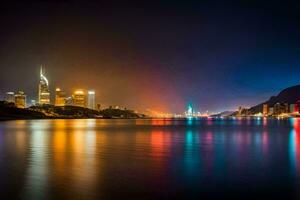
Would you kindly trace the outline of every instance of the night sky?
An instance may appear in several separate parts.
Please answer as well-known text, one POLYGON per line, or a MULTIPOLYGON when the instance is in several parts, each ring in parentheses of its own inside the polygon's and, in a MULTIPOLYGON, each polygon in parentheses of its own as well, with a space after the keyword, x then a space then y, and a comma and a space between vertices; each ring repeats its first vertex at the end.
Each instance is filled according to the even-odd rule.
POLYGON ((60 3, 19 3, 0 5, 0 95, 8 91, 24 90, 30 99, 36 99, 38 87, 40 65, 44 66, 46 76, 49 80, 52 94, 57 86, 70 93, 76 88, 95 89, 97 93, 97 102, 106 105, 118 105, 141 110, 148 108, 155 110, 175 112, 183 112, 188 103, 192 103, 200 111, 218 111, 235 109, 240 105, 248 106, 257 104, 283 89, 300 83, 300 3, 284 1, 269 1, 264 3, 251 1, 246 1, 221 3, 216 1, 182 2, 175 3, 171 1, 158 3, 116 3, 112 4, 96 3, 73 3, 67 1, 60 3))

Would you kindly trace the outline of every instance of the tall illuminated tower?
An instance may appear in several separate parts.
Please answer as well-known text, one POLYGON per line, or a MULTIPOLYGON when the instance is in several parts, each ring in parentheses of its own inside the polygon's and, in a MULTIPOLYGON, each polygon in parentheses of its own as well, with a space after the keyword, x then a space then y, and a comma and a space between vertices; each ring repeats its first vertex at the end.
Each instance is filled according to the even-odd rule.
POLYGON ((95 91, 93 90, 89 90, 88 93, 88 105, 87 106, 89 109, 93 109, 94 111, 95 107, 95 91))
POLYGON ((38 100, 39 104, 50 104, 50 96, 49 83, 47 79, 44 75, 43 72, 42 67, 41 65, 40 72, 40 78, 39 85, 38 100))
POLYGON ((189 117, 193 117, 193 108, 191 104, 189 104, 187 108, 187 111, 185 113, 186 117, 191 118, 189 117))

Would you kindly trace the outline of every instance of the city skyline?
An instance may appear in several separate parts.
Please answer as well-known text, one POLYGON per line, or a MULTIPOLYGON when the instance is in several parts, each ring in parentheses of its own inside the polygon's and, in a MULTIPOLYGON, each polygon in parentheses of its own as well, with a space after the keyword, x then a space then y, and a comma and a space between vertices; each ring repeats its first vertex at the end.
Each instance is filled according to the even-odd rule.
POLYGON ((106 105, 124 105, 140 110, 151 109, 166 112, 182 113, 187 104, 192 103, 200 112, 231 110, 240 105, 247 106, 255 105, 284 88, 299 84, 299 48, 298 36, 300 31, 297 20, 299 4, 289 3, 284 4, 274 3, 270 7, 268 3, 255 2, 218 4, 207 2, 173 3, 144 3, 131 5, 127 3, 113 4, 103 4, 91 3, 85 4, 53 3, 47 2, 34 4, 10 4, 2 8, 0 24, 4 28, 1 33, 0 67, 6 72, 0 74, 0 92, 3 96, 7 90, 17 91, 21 89, 28 95, 28 99, 36 99, 36 92, 31 90, 37 85, 37 66, 43 65, 47 70, 47 77, 54 84, 49 86, 53 93, 56 86, 61 87, 68 93, 85 85, 87 90, 92 88, 98 91, 96 98, 106 105))
MULTIPOLYGON (((14 96, 15 100, 19 94, 25 95, 25 99, 24 106, 20 107, 27 107, 36 103, 41 105, 46 104, 56 105, 57 106, 72 105, 89 108, 95 110, 97 105, 103 108, 114 107, 121 107, 126 108, 126 105, 115 105, 110 103, 104 104, 100 101, 96 102, 96 95, 95 90, 85 87, 78 87, 81 88, 87 88, 85 89, 79 89, 65 90, 65 87, 62 91, 60 86, 51 86, 55 90, 51 92, 49 81, 46 77, 43 72, 43 66, 40 66, 40 78, 38 86, 38 91, 36 99, 29 97, 25 91, 19 88, 17 91, 8 90, 4 93, 0 95, 1 99, 9 102, 13 102, 12 101, 10 96, 14 96), (79 98, 80 103, 74 102, 76 95, 83 95, 79 98)), ((237 104, 231 109, 222 109, 217 111, 199 110, 199 106, 197 107, 190 103, 186 103, 185 107, 183 107, 181 112, 174 112, 170 111, 166 112, 159 110, 152 110, 148 108, 141 111, 143 113, 151 111, 157 116, 175 116, 179 115, 184 116, 207 116, 211 114, 221 113, 225 111, 236 111, 239 113, 241 109, 248 109, 258 104, 267 100, 270 96, 264 99, 260 102, 256 102, 256 104, 250 105, 243 105, 237 104)), ((265 108, 265 103, 260 113, 264 116, 267 112, 269 115, 269 107, 272 109, 274 108, 269 106, 265 108)), ((290 106, 299 105, 300 99, 298 103, 294 102, 291 105, 287 104, 289 108, 283 108, 283 110, 287 109, 287 111, 296 109, 294 108, 290 108, 290 106)), ((277 102, 281 104, 285 102, 277 102)), ((296 108, 298 113, 298 107, 296 108)))
POLYGON ((300 200, 300 35, 300 1, 279 0, 267 1, 246 0, 234 1, 201 1, 197 0, 181 1, 44 1, 10 1, 0 4, 0 173, 4 175, 0 181, 0 195, 5 199, 158 199, 259 199, 300 200))
POLYGON ((10 103, 15 103, 16 107, 21 108, 26 108, 31 106, 40 105, 51 105, 60 106, 73 105, 81 107, 89 108, 95 110, 96 108, 96 102, 95 97, 96 93, 95 90, 89 89, 88 90, 82 89, 77 89, 73 91, 69 95, 63 90, 59 87, 55 86, 55 92, 51 92, 49 80, 47 78, 44 73, 43 66, 40 66, 39 82, 37 88, 37 99, 28 98, 26 92, 20 89, 16 91, 9 90, 3 94, 3 98, 0 100, 4 100, 10 103))
MULTIPOLYGON (((186 110, 182 113, 162 112, 149 109, 144 111, 139 112, 144 116, 162 118, 185 118, 189 119, 196 118, 214 118, 233 117, 231 118, 240 117, 277 117, 281 118, 298 117, 300 108, 300 85, 296 85, 284 89, 277 95, 256 105, 253 105, 249 107, 239 106, 237 110, 218 112, 220 113, 213 113, 208 111, 204 112, 200 112, 190 103, 186 106, 186 110)), ((27 108, 30 110, 39 110, 39 108, 43 109, 44 105, 50 105, 54 108, 53 106, 64 108, 66 106, 71 106, 70 109, 74 106, 78 107, 87 108, 100 112, 101 109, 113 109, 126 111, 127 109, 126 104, 124 107, 116 105, 103 106, 100 102, 96 102, 95 96, 96 94, 95 90, 91 89, 86 90, 82 89, 73 90, 71 95, 67 95, 67 93, 59 87, 55 87, 54 101, 51 101, 51 92, 49 88, 50 84, 49 81, 45 75, 42 66, 40 68, 40 78, 38 86, 38 100, 30 99, 30 103, 28 103, 27 95, 21 89, 17 92, 7 91, 3 100, 2 103, 13 106, 13 104, 18 108, 27 108)), ((136 109, 134 112, 139 113, 136 109)), ((50 115, 54 116, 52 112, 50 115)))

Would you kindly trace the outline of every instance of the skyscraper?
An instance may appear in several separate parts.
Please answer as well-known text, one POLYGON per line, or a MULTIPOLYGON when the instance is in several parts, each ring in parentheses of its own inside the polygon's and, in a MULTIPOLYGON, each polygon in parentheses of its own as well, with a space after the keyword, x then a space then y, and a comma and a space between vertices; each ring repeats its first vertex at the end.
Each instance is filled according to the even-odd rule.
POLYGON ((66 93, 59 88, 56 88, 55 99, 55 106, 65 106, 66 104, 66 93))
POLYGON ((74 105, 73 101, 73 97, 71 96, 67 97, 66 97, 65 101, 65 105, 72 106, 70 105, 74 105))
POLYGON ((39 89, 38 98, 39 98, 38 100, 39 104, 50 104, 50 96, 49 83, 47 79, 43 74, 42 68, 41 66, 40 72, 40 76, 39 89))
POLYGON ((289 113, 294 113, 295 111, 295 106, 296 108, 295 104, 290 104, 289 107, 289 113))
POLYGON ((268 115, 269 111, 269 109, 268 104, 263 104, 263 115, 266 115, 264 116, 268 115))
POLYGON ((29 102, 31 102, 31 106, 36 106, 36 100, 33 99, 29 102))
POLYGON ((15 97, 15 104, 17 108, 25 108, 26 106, 26 96, 23 91, 19 91, 14 97, 15 97))
POLYGON ((14 92, 6 92, 5 100, 8 102, 15 102, 15 97, 14 92))
POLYGON ((189 117, 193 117, 193 108, 191 104, 189 104, 187 108, 187 111, 185 113, 186 117, 191 118, 189 117))
POLYGON ((93 90, 89 90, 88 93, 88 105, 87 106, 89 109, 93 109, 94 111, 95 107, 95 91, 93 90))
POLYGON ((76 90, 73 95, 73 102, 74 106, 85 107, 86 107, 86 98, 85 94, 83 90, 76 90))

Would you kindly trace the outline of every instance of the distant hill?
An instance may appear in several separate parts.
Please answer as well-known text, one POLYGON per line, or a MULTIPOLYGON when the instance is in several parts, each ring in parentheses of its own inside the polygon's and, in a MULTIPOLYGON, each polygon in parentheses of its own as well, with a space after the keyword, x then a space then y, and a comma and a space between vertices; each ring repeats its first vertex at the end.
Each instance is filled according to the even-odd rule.
POLYGON ((45 113, 48 117, 57 118, 140 118, 141 116, 135 113, 131 110, 111 109, 106 109, 99 111, 94 110, 82 107, 74 106, 61 106, 45 105, 42 105, 38 106, 33 106, 29 109, 45 113))
POLYGON ((268 104, 269 106, 273 106, 277 103, 279 102, 282 103, 286 103, 291 104, 296 103, 299 99, 300 101, 300 85, 296 85, 296 86, 289 87, 281 91, 277 96, 273 96, 268 100, 262 103, 252 107, 249 109, 251 113, 257 113, 262 111, 263 104, 268 104))
POLYGON ((98 111, 86 108, 74 106, 63 106, 45 105, 39 105, 35 106, 32 106, 28 109, 44 113, 47 117, 52 118, 95 118, 100 117, 100 115, 98 111))
POLYGON ((137 118, 146 117, 144 116, 143 115, 134 113, 134 111, 130 110, 113 109, 103 109, 105 110, 101 110, 100 113, 104 118, 137 118))
POLYGON ((127 119, 128 118, 144 118, 145 116, 141 114, 136 114, 133 110, 110 109, 106 109, 99 111, 94 110, 86 108, 74 106, 62 106, 46 105, 32 106, 28 108, 22 109, 16 107, 14 103, 9 103, 5 101, 0 101, 0 120, 26 119, 73 119, 96 118, 123 118, 127 119))
POLYGON ((46 118, 46 115, 40 112, 27 109, 22 109, 15 107, 14 103, 9 103, 4 101, 0 101, 0 120, 4 120, 23 119, 42 119, 46 118))
POLYGON ((213 117, 226 117, 230 116, 236 112, 234 111, 224 111, 217 114, 211 116, 213 117))

